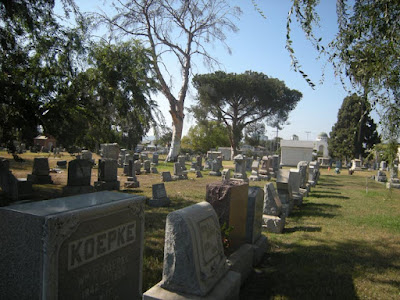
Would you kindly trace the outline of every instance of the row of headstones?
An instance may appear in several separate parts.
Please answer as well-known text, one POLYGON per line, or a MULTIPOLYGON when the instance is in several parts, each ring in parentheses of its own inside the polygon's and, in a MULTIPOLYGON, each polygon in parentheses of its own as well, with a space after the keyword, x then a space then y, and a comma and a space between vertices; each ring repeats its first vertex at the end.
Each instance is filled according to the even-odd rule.
POLYGON ((395 161, 392 168, 390 168, 390 178, 388 179, 386 174, 383 170, 385 169, 378 170, 376 177, 374 175, 374 179, 378 182, 386 183, 386 187, 389 188, 393 188, 400 189, 400 180, 398 177, 398 160, 395 160, 395 161))
MULTIPOLYGON (((0 209, 0 240, 0 250, 7 258, 0 262, 0 295, 5 298, 28 298, 32 295, 41 295, 45 298, 126 298, 141 299, 144 234, 144 196, 109 192, 94 193, 12 206, 0 209)), ((144 294, 143 299, 184 299, 202 297, 209 299, 238 299, 240 286, 251 272, 253 266, 259 263, 267 248, 266 237, 260 233, 265 224, 265 215, 278 215, 286 209, 283 200, 280 206, 280 188, 278 184, 278 197, 269 183, 263 190, 258 187, 249 187, 247 183, 239 181, 226 181, 207 185, 206 201, 172 212, 167 216, 165 234, 164 259, 162 281, 144 294), (226 260, 220 228, 224 225, 233 229, 229 236, 231 247, 236 251, 226 260)), ((311 177, 313 183, 317 180, 315 171, 311 177)), ((284 183, 283 175, 279 175, 278 182, 284 183)), ((116 160, 104 160, 111 161, 116 165, 116 160)), ((303 173, 301 167, 298 173, 303 173)))
POLYGON ((272 182, 266 185, 266 203, 269 203, 263 216, 263 222, 265 227, 269 232, 280 233, 283 231, 287 216, 289 216, 294 206, 300 207, 303 201, 303 197, 306 197, 310 191, 312 187, 316 185, 319 177, 319 162, 314 162, 300 161, 298 164, 297 169, 282 169, 278 171, 276 182, 277 193, 272 182))

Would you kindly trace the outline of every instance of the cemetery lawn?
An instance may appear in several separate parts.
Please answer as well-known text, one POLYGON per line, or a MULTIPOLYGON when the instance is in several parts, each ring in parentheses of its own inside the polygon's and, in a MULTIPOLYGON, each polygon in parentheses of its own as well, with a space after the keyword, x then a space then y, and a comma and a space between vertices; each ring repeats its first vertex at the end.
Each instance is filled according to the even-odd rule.
POLYGON ((372 181, 369 177, 377 172, 361 171, 351 176, 344 173, 337 175, 324 169, 322 173, 318 186, 312 189, 312 193, 306 199, 300 209, 296 209, 287 220, 283 234, 267 234, 270 244, 270 251, 262 263, 248 280, 241 290, 241 299, 400 299, 400 190, 389 190, 382 184, 372 181))
MULTIPOLYGON (((296 208, 288 218, 283 234, 262 233, 268 237, 270 249, 261 263, 245 283, 241 290, 241 299, 400 299, 400 190, 387 190, 385 186, 369 179, 375 172, 362 171, 350 176, 345 171, 336 176, 332 170, 322 169, 319 183, 305 199, 301 208, 296 208), (366 194, 366 182, 369 186, 366 194)), ((206 185, 211 182, 220 181, 219 177, 208 176, 208 171, 204 171, 203 178, 195 178, 194 173, 189 173, 189 180, 165 182, 166 191, 172 202, 171 207, 161 208, 145 207, 145 244, 143 266, 143 293, 161 280, 162 274, 165 220, 168 213, 195 203, 205 201, 206 185)), ((67 171, 63 169, 61 173, 51 173, 54 185, 34 185, 33 201, 61 197, 62 188, 67 182, 67 171)), ((141 186, 136 189, 124 189, 123 184, 127 178, 122 175, 122 169, 118 169, 122 192, 131 193, 151 197, 151 185, 160 182, 160 174, 149 174, 137 175, 141 186)), ((20 156, 26 160, 22 163, 10 162, 11 171, 18 177, 24 177, 32 171, 33 158, 44 155, 27 153, 20 156)), ((64 153, 62 157, 49 156, 49 167, 54 169, 57 160, 70 160, 75 158, 64 153)), ((158 171, 172 171, 173 163, 164 163, 162 156, 157 167, 158 171)), ((97 180, 97 168, 92 169, 92 183, 97 180)), ((250 185, 264 187, 266 182, 250 182, 250 185)), ((233 168, 233 163, 224 161, 222 166, 233 168)), ((9 154, 0 151, 0 157, 12 158, 9 154)), ((0 201, 4 201, 0 191, 0 201)), ((187 163, 188 170, 191 164, 187 163)))

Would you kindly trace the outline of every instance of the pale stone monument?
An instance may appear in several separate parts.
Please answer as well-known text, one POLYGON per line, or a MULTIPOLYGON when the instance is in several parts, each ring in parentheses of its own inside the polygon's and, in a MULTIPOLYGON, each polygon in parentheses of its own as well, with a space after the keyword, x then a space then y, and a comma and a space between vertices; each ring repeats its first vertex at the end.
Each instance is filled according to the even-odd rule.
POLYGON ((289 216, 290 211, 293 207, 292 193, 291 188, 289 181, 289 175, 290 171, 287 169, 282 169, 277 172, 277 176, 276 183, 278 194, 282 204, 282 209, 285 215, 285 216, 289 216))
POLYGON ((206 201, 210 203, 214 208, 218 217, 220 225, 227 224, 225 225, 234 227, 230 234, 232 248, 237 248, 246 242, 246 223, 247 215, 248 193, 248 183, 237 181, 225 181, 223 182, 217 182, 206 185, 206 201))
POLYGON ((172 212, 167 217, 165 235, 164 261, 162 281, 143 294, 143 299, 235 299, 239 298, 240 280, 240 274, 229 270, 223 250, 220 228, 217 216, 211 205, 205 201, 197 204, 172 212))
POLYGON ((259 166, 260 162, 256 160, 255 159, 252 163, 251 170, 251 176, 249 178, 250 181, 260 181, 259 170, 259 166))
POLYGON ((284 228, 286 219, 282 209, 282 204, 278 195, 276 191, 273 183, 268 183, 264 189, 265 195, 264 199, 263 218, 263 227, 269 232, 278 233, 282 233, 284 228))
POLYGON ((0 293, 2 299, 30 299, 34 298, 49 299, 141 299, 142 280, 144 217, 144 197, 140 196, 106 191, 16 205, 0 208, 0 240, 0 252, 3 258, 0 262, 0 293))
POLYGON ((243 155, 240 154, 234 157, 235 168, 233 176, 232 180, 233 179, 240 180, 246 182, 248 182, 248 180, 246 172, 245 160, 243 155))
POLYGON ((102 144, 100 145, 100 149, 101 157, 111 159, 118 160, 119 158, 120 149, 118 144, 117 143, 113 143, 111 144, 102 144))

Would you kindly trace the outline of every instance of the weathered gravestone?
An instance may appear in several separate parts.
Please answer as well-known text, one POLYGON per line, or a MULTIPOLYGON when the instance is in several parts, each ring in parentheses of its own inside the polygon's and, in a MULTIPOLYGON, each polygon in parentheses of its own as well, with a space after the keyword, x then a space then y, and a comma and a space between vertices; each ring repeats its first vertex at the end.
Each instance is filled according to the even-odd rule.
POLYGON ((387 182, 387 177, 385 172, 380 170, 378 170, 377 175, 376 177, 375 175, 375 180, 378 182, 387 182))
POLYGON ((188 171, 195 172, 198 170, 200 170, 200 169, 197 164, 197 161, 192 161, 191 164, 190 170, 188 171))
POLYGON ((261 180, 270 180, 270 162, 268 158, 268 156, 263 156, 261 160, 261 164, 259 172, 259 176, 261 180))
POLYGON ((251 172, 252 171, 252 167, 253 159, 252 157, 245 157, 245 168, 247 172, 251 172))
POLYGON ((181 163, 177 162, 175 163, 174 164, 174 174, 172 178, 175 180, 179 180, 188 179, 187 173, 189 172, 184 170, 183 171, 181 163))
POLYGON ((264 197, 264 193, 262 189, 258 187, 249 187, 248 194, 247 218, 246 223, 246 237, 247 243, 252 244, 253 250, 254 252, 252 265, 257 265, 261 260, 264 254, 267 250, 267 239, 262 233, 263 211, 264 197))
POLYGON ((141 174, 141 170, 142 164, 140 160, 134 160, 135 168, 136 175, 140 175, 141 174))
POLYGON ((381 161, 380 164, 380 170, 385 171, 387 170, 387 165, 386 161, 381 161))
POLYGON ((223 169, 222 174, 222 181, 229 181, 231 177, 231 169, 223 169))
POLYGON ((196 155, 197 166, 198 166, 200 171, 203 170, 202 161, 202 156, 198 155, 197 157, 196 155))
POLYGON ((28 174, 27 179, 29 181, 30 181, 34 184, 52 184, 53 182, 50 175, 49 174, 50 169, 49 168, 48 158, 34 158, 32 174, 28 174))
POLYGON ((352 165, 350 169, 354 171, 360 171, 362 170, 361 165, 361 160, 357 159, 354 159, 351 161, 352 165))
POLYGON ((58 168, 65 169, 67 168, 67 161, 65 160, 59 160, 61 161, 57 161, 56 164, 58 168))
POLYGON ((260 162, 256 160, 255 159, 252 163, 251 170, 251 177, 250 175, 249 180, 254 181, 260 181, 259 170, 259 166, 260 162))
POLYGON ((269 232, 278 233, 282 233, 285 223, 286 218, 282 208, 282 204, 273 184, 274 183, 268 183, 264 189, 265 195, 264 199, 263 218, 263 227, 269 232))
POLYGON ((120 181, 118 181, 117 172, 118 174, 118 164, 117 160, 113 159, 101 159, 99 160, 98 171, 98 179, 99 180, 94 183, 95 189, 98 191, 109 190, 119 190, 120 188, 120 181))
POLYGON ((158 184, 153 184, 152 187, 152 198, 148 200, 148 205, 155 207, 169 206, 171 201, 170 200, 167 196, 167 195, 164 183, 160 183, 158 184))
POLYGON ((306 189, 308 193, 309 192, 308 177, 308 167, 309 163, 306 161, 300 161, 297 165, 297 169, 299 170, 300 176, 300 189, 306 189))
POLYGON ((248 182, 248 180, 246 172, 245 160, 243 155, 240 154, 234 157, 235 168, 232 180, 237 180, 241 181, 248 182))
POLYGON ((92 152, 88 150, 82 150, 81 157, 83 159, 85 159, 93 162, 92 157, 92 152))
MULTIPOLYGON (((130 172, 129 173, 130 165, 131 160, 133 163, 133 156, 128 153, 125 153, 124 159, 122 165, 124 170, 123 173, 128 176, 129 176, 130 172)), ((122 161, 122 158, 121 159, 122 161)))
POLYGON ((124 183, 124 187, 127 188, 137 188, 141 185, 140 184, 137 180, 135 166, 135 162, 134 164, 133 160, 129 160, 127 179, 128 180, 124 183))
POLYGON ((185 155, 181 155, 179 156, 178 157, 178 162, 180 165, 182 171, 183 171, 187 170, 185 164, 186 160, 186 156, 185 155))
POLYGON ((301 206, 303 199, 303 195, 304 195, 300 190, 300 185, 301 177, 300 173, 298 169, 290 169, 289 178, 289 185, 290 183, 292 193, 291 194, 293 201, 293 205, 300 206, 301 206))
POLYGON ((285 215, 285 216, 289 216, 290 211, 291 213, 291 208, 293 208, 293 204, 291 187, 289 181, 289 170, 287 169, 282 169, 277 172, 277 176, 276 183, 278 194, 282 204, 282 209, 285 215))
POLYGON ((143 163, 145 160, 148 160, 148 154, 146 153, 140 153, 140 159, 143 163))
POLYGON ((211 161, 211 171, 209 173, 210 176, 221 176, 220 167, 221 169, 221 164, 219 160, 218 159, 214 159, 212 160, 211 161))
POLYGON ((117 143, 114 143, 110 144, 101 144, 100 147, 101 148, 100 150, 102 158, 104 158, 113 159, 118 161, 120 151, 119 146, 117 143))
POLYGON ((143 163, 143 167, 146 174, 152 173, 151 172, 151 165, 150 160, 145 160, 143 163))
POLYGON ((81 159, 76 159, 68 162, 68 174, 67 185, 63 189, 63 195, 69 195, 87 193, 93 192, 94 190, 93 186, 91 186, 91 174, 93 165, 90 161, 81 159))
POLYGON ((30 197, 32 194, 32 183, 25 178, 16 178, 9 169, 9 160, 2 158, 0 158, 0 186, 6 197, 14 201, 30 197))
POLYGON ((240 286, 240 274, 229 270, 223 250, 220 228, 216 214, 211 205, 206 202, 202 202, 173 212, 167 215, 165 234, 164 261, 162 281, 143 294, 143 299, 238 299, 240 286))
POLYGON ((144 197, 135 195, 110 192, 99 192, 5 207, 0 209, 0 252, 2 256, 0 263, 0 294, 2 299, 30 299, 34 298, 53 299, 141 299, 143 238, 144 226, 144 197))
POLYGON ((159 161, 159 154, 156 152, 154 152, 152 156, 152 163, 156 165, 158 165, 159 161))
POLYGON ((158 174, 158 171, 155 164, 153 163, 149 164, 151 165, 151 173, 154 174, 158 174))
POLYGON ((169 171, 165 171, 167 172, 161 172, 161 178, 162 182, 166 182, 173 181, 171 174, 169 171))
POLYGON ((247 215, 248 193, 248 183, 237 181, 226 181, 224 182, 219 182, 208 184, 206 188, 206 201, 210 203, 214 208, 216 212, 221 226, 225 225, 229 227, 234 227, 230 234, 231 242, 233 249, 237 248, 246 242, 246 223, 247 215))

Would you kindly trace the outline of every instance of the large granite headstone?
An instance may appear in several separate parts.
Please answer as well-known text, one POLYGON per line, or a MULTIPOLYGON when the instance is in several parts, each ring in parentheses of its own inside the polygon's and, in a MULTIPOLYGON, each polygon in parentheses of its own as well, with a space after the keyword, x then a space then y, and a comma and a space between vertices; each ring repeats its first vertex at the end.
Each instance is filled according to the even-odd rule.
POLYGON ((158 184, 153 184, 152 187, 152 198, 148 200, 148 205, 155 207, 169 206, 171 201, 170 200, 167 196, 167 195, 164 183, 160 183, 158 184))
POLYGON ((258 187, 249 187, 248 192, 247 220, 246 225, 246 239, 247 243, 251 244, 255 244, 258 239, 259 239, 261 235, 262 223, 263 207, 264 197, 264 193, 262 189, 258 187))
POLYGON ((68 174, 67 185, 63 189, 63 195, 69 195, 94 192, 94 188, 91 185, 91 174, 93 165, 90 161, 82 159, 76 159, 68 162, 68 174))
POLYGON ((173 181, 171 174, 169 171, 164 171, 166 172, 161 172, 161 178, 162 182, 166 182, 173 181))
POLYGON ((32 182, 27 180, 26 178, 16 178, 9 169, 9 160, 2 158, 0 158, 0 186, 6 197, 12 200, 12 201, 16 201, 21 199, 30 197, 32 194, 32 182))
POLYGON ((273 182, 266 184, 264 190, 265 195, 264 202, 263 214, 275 216, 280 216, 282 212, 282 204, 278 195, 276 192, 275 188, 273 182))
POLYGON ((94 183, 95 188, 97 191, 108 190, 119 190, 120 188, 120 183, 117 176, 118 172, 118 161, 114 159, 101 159, 99 160, 98 171, 98 181, 94 183))
POLYGON ((247 215, 248 193, 248 183, 237 181, 225 181, 223 182, 217 182, 206 185, 206 201, 210 203, 214 208, 217 214, 219 220, 220 226, 225 225, 234 227, 230 234, 232 248, 236 248, 245 243, 246 241, 246 225, 247 215))
POLYGON ((28 174, 27 179, 27 180, 32 182, 34 184, 49 184, 53 183, 53 182, 50 175, 49 174, 50 169, 49 168, 48 158, 41 157, 43 158, 34 158, 32 174, 28 174))
POLYGON ((223 249, 220 228, 216 214, 211 205, 205 201, 173 212, 167 215, 165 235, 164 261, 162 281, 144 294, 142 299, 200 299, 204 297, 208 299, 238 299, 240 284, 240 275, 235 272, 229 271, 223 249))
POLYGON ((110 192, 100 192, 16 205, 0 208, 0 252, 2 256, 0 263, 0 294, 2 299, 31 299, 35 298, 50 299, 141 299, 144 219, 144 197, 135 195, 110 192))

